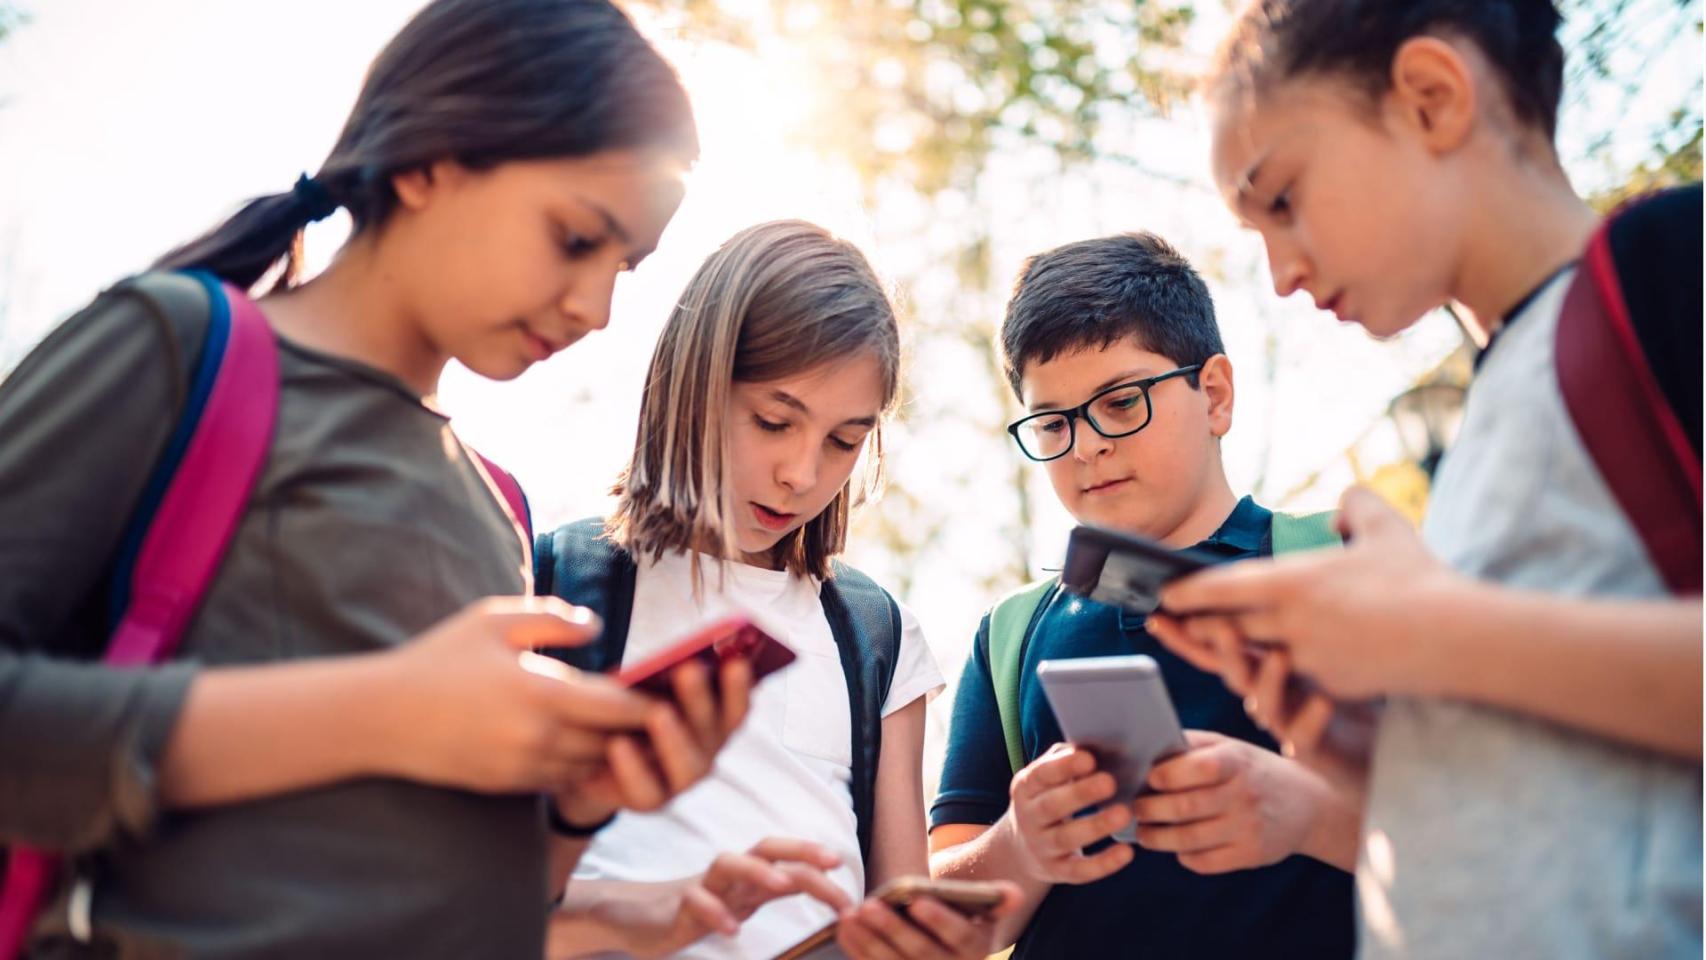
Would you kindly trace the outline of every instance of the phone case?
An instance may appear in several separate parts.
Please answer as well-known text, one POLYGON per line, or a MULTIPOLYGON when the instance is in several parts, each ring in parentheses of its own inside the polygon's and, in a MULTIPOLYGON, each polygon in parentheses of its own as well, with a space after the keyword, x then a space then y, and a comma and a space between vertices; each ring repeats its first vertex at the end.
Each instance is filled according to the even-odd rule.
MULTIPOLYGON (((1142 655, 1042 661, 1036 673, 1067 741, 1091 750, 1100 768, 1111 773, 1117 782, 1117 798, 1130 799, 1147 792, 1146 779, 1152 764, 1186 749, 1186 741, 1155 659, 1142 655)), ((1113 836, 1124 842, 1135 842, 1135 825, 1113 836)))
POLYGON ((676 644, 617 673, 618 683, 668 699, 674 694, 669 675, 673 669, 690 659, 698 658, 714 671, 724 661, 738 657, 751 660, 755 682, 792 662, 795 658, 793 651, 761 627, 748 615, 735 615, 713 622, 676 644))
POLYGON ((1211 559, 1192 550, 1176 550, 1146 538, 1093 526, 1080 525, 1071 532, 1061 578, 1062 586, 1070 592, 1146 615, 1157 609, 1159 591, 1165 583, 1209 565, 1211 559))

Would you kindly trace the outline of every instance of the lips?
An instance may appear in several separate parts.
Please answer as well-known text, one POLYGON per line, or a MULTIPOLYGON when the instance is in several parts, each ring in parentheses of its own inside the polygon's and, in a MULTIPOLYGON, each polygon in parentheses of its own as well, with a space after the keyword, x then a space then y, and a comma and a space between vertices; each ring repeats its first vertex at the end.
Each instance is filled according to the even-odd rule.
POLYGON ((759 524, 767 530, 776 531, 782 531, 787 529, 797 516, 797 514, 779 512, 754 502, 752 507, 755 518, 759 524))
POLYGON ((532 328, 522 325, 521 330, 530 355, 535 362, 542 361, 559 352, 574 342, 573 339, 561 340, 551 340, 537 333, 532 328))
POLYGON ((1084 488, 1084 493, 1091 494, 1109 493, 1122 489, 1132 478, 1126 477, 1102 481, 1084 488))

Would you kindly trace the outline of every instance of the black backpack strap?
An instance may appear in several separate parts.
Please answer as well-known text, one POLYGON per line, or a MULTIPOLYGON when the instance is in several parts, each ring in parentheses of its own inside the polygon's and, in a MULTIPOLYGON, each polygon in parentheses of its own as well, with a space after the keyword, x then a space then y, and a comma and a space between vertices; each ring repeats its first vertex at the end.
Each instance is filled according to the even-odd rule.
POLYGON ((590 518, 573 522, 535 538, 534 549, 535 594, 555 597, 591 609, 601 617, 605 625, 600 640, 579 648, 551 648, 543 653, 583 670, 602 672, 618 667, 624 653, 632 609, 637 569, 631 555, 605 538, 602 518, 590 518))
POLYGON ((849 693, 852 739, 851 791, 862 858, 869 867, 883 711, 897 665, 902 628, 899 608, 893 598, 870 578, 856 570, 836 562, 832 577, 821 585, 820 600, 838 649, 849 693))

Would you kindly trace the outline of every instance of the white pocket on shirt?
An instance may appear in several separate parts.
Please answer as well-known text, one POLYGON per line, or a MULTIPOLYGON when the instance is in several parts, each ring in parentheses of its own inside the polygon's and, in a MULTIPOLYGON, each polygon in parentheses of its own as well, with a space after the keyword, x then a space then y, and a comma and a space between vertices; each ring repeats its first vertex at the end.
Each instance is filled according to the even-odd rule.
POLYGON ((789 749, 804 755, 851 767, 851 725, 849 695, 839 656, 797 650, 797 660, 784 671, 787 682, 787 706, 783 731, 783 743, 789 749))

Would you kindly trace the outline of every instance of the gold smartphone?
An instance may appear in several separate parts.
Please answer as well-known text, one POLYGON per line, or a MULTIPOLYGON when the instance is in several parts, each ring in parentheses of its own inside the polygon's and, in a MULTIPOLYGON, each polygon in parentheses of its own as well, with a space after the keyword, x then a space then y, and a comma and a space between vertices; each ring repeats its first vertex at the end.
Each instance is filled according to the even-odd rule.
MULTIPOLYGON (((928 896, 941 902, 965 916, 976 918, 986 915, 1002 902, 1002 888, 997 884, 973 881, 935 880, 920 876, 900 877, 878 889, 871 895, 892 907, 904 917, 908 907, 920 897, 928 896)), ((836 923, 832 922, 777 956, 774 960, 844 960, 844 955, 835 942, 836 923)))

